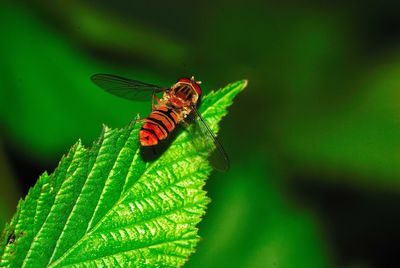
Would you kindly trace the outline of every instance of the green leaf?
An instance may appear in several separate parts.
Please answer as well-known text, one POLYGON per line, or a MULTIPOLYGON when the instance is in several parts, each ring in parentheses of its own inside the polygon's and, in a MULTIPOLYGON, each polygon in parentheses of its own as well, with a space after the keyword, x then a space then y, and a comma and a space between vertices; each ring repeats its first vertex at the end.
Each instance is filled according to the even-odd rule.
MULTIPOLYGON (((89 149, 84 148, 80 141, 76 143, 52 174, 43 174, 24 200, 20 202, 16 213, 3 232, 0 265, 16 267, 58 267, 67 265, 82 266, 114 266, 118 265, 131 266, 182 266, 194 249, 198 240, 196 224, 200 221, 209 201, 203 188, 205 181, 211 170, 205 158, 207 154, 200 154, 193 145, 190 131, 181 131, 171 145, 156 161, 146 162, 141 157, 138 135, 140 124, 132 124, 120 130, 105 127, 99 140, 89 149)), ((246 85, 246 81, 239 81, 206 96, 203 101, 200 111, 215 132, 218 128, 218 123, 227 112, 226 108, 231 105, 233 99, 246 85)))
POLYGON ((119 74, 130 78, 134 73, 134 78, 143 81, 150 81, 155 84, 162 85, 167 85, 174 81, 176 76, 171 76, 173 80, 163 79, 142 68, 132 67, 114 67, 110 64, 104 65, 85 54, 70 42, 62 32, 53 28, 54 25, 40 18, 33 9, 24 5, 1 1, 0 6, 0 24, 6 26, 7 31, 0 29, 1 38, 10 42, 0 42, 0 79, 1 83, 0 96, 0 121, 6 136, 17 148, 23 148, 25 154, 36 159, 52 161, 64 152, 66 147, 76 141, 78 132, 81 139, 86 142, 93 141, 98 135, 98 127, 102 122, 106 122, 111 126, 122 126, 132 118, 132 114, 148 111, 150 106, 142 102, 134 103, 118 98, 111 98, 92 84, 89 78, 93 73, 108 72, 119 74), (46 131, 37 131, 44 128, 46 131))
POLYGON ((386 63, 363 75, 363 82, 345 94, 335 100, 330 99, 322 100, 316 97, 313 104, 304 105, 284 118, 280 118, 279 122, 281 144, 297 173, 318 174, 335 174, 330 176, 303 176, 323 180, 330 180, 336 183, 347 184, 358 187, 364 187, 374 190, 381 189, 393 191, 398 191, 399 187, 400 165, 400 155, 398 151, 400 144, 399 136, 400 132, 398 116, 400 111, 398 101, 400 82, 399 78, 400 68, 398 61, 398 56, 393 55, 386 63))
POLYGON ((15 210, 15 204, 18 200, 18 196, 21 196, 19 191, 18 186, 12 173, 11 168, 7 160, 5 152, 1 140, 0 141, 0 186, 1 184, 0 191, 0 229, 3 229, 7 220, 12 216, 12 214, 15 210))
POLYGON ((311 211, 299 205, 299 200, 290 198, 281 182, 285 180, 284 174, 280 173, 268 152, 256 153, 234 164, 229 174, 221 173, 215 174, 215 178, 208 187, 214 192, 213 199, 207 210, 207 217, 201 222, 200 234, 203 239, 196 251, 185 266, 191 268, 213 267, 248 268, 262 267, 267 268, 302 267, 332 267, 330 258, 331 254, 323 233, 320 228, 321 224, 311 211))

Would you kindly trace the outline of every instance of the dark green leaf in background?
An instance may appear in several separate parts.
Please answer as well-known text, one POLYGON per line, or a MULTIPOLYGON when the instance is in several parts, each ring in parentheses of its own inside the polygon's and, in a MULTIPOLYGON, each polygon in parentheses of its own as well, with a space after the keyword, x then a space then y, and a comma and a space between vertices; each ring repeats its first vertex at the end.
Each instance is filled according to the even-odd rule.
POLYGON ((8 165, 8 163, 4 154, 4 149, 2 144, 0 142, 0 186, 1 184, 0 191, 0 229, 3 229, 5 223, 10 217, 11 219, 12 214, 15 210, 15 205, 18 201, 18 196, 20 195, 19 190, 14 177, 8 165))
POLYGON ((398 64, 387 64, 369 72, 368 78, 363 78, 363 82, 356 85, 360 93, 356 96, 351 94, 339 105, 331 99, 314 101, 297 113, 293 112, 280 122, 282 126, 281 137, 286 142, 282 144, 290 157, 294 161, 296 168, 307 169, 318 174, 324 170, 345 175, 342 183, 397 191, 399 187, 400 165, 400 156, 398 148, 400 148, 400 119, 399 112, 400 103, 399 99, 400 71, 398 64), (362 178, 353 175, 358 173, 362 178))
POLYGON ((265 164, 258 155, 254 155, 245 160, 233 166, 229 175, 221 174, 213 181, 214 191, 219 194, 213 197, 213 201, 208 209, 207 216, 200 225, 200 234, 203 239, 196 252, 190 259, 187 266, 192 268, 203 267, 248 267, 279 268, 302 267, 330 267, 329 249, 325 242, 323 230, 320 229, 320 224, 310 212, 295 205, 295 203, 282 193, 280 182, 283 178, 274 171, 274 167, 265 164))
POLYGON ((162 80, 149 73, 134 69, 130 69, 130 73, 105 66, 95 61, 75 48, 73 43, 66 40, 62 34, 45 24, 27 6, 7 3, 0 8, 0 23, 8 30, 2 31, 2 42, 0 42, 0 87, 0 120, 14 143, 25 149, 24 154, 48 159, 62 153, 61 149, 76 141, 76 134, 80 133, 82 140, 88 142, 95 139, 100 124, 107 122, 113 126, 123 125, 138 112, 148 113, 150 109, 149 103, 134 103, 116 98, 112 98, 94 86, 89 79, 92 74, 98 72, 111 72, 162 85, 169 86, 173 81, 162 80))

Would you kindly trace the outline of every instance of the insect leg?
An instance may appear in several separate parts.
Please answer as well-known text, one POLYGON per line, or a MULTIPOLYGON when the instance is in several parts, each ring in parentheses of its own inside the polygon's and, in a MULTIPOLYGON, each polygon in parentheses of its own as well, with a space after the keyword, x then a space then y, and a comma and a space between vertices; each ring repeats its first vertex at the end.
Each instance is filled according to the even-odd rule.
POLYGON ((152 111, 156 110, 155 109, 155 105, 154 102, 156 97, 155 92, 153 92, 152 97, 152 111))
POLYGON ((157 106, 160 102, 160 100, 157 96, 155 91, 153 91, 152 98, 152 111, 154 111, 156 107, 156 104, 157 106))

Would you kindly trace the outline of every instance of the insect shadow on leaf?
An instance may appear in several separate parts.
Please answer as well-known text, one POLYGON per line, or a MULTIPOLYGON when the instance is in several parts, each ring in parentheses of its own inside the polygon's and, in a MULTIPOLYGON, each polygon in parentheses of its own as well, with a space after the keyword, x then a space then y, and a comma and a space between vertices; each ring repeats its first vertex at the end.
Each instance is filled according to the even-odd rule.
POLYGON ((142 158, 145 162, 149 162, 154 161, 160 157, 169 147, 173 142, 181 131, 183 131, 182 126, 178 125, 175 130, 171 132, 169 138, 161 141, 156 145, 152 146, 140 146, 140 153, 142 158))

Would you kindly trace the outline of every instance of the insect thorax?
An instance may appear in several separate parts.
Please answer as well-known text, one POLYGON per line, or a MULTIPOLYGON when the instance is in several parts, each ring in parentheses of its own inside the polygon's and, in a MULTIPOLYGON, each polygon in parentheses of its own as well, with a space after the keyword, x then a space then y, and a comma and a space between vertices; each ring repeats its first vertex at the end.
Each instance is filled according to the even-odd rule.
POLYGON ((171 97, 179 98, 179 99, 187 105, 191 105, 196 104, 197 100, 198 100, 199 96, 195 89, 194 89, 192 84, 189 83, 179 82, 177 83, 171 87, 170 92, 171 97))

